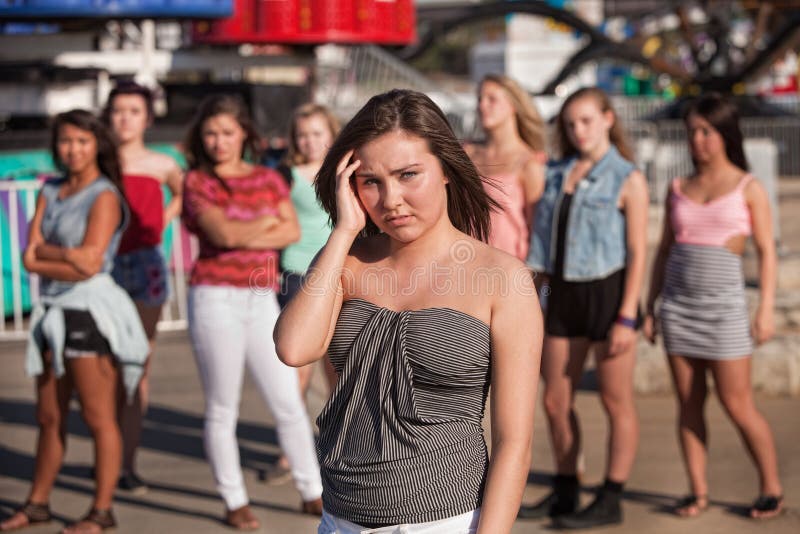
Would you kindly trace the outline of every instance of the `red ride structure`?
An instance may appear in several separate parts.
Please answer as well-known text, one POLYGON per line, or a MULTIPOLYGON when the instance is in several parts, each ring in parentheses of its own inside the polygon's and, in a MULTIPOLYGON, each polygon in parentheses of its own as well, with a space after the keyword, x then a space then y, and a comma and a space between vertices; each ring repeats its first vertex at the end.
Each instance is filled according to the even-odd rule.
POLYGON ((225 45, 249 43, 303 44, 337 43, 342 44, 369 43, 391 45, 408 45, 416 41, 416 18, 413 0, 234 0, 234 13, 229 18, 193 23, 193 42, 198 43, 225 45))

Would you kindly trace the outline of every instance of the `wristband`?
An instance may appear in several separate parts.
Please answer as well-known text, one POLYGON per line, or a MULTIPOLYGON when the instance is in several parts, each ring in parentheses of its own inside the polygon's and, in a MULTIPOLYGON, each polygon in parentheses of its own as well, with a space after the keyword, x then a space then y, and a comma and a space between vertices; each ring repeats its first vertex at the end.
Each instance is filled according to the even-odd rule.
POLYGON ((633 318, 626 317, 622 315, 618 315, 615 321, 615 323, 635 330, 637 325, 637 319, 633 318))

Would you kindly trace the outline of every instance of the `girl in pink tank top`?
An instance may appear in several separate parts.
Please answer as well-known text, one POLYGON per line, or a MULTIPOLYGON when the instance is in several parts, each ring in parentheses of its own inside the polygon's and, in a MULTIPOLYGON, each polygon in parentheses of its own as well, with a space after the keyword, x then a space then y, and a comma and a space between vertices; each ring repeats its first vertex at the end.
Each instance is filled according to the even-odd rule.
POLYGON ((546 160, 544 134, 544 123, 529 96, 514 80, 501 75, 486 75, 479 86, 478 109, 482 127, 486 135, 485 142, 467 145, 465 149, 485 180, 484 187, 491 198, 499 205, 500 209, 491 213, 491 226, 489 244, 523 260, 527 257, 534 205, 544 185, 544 164, 546 160))
POLYGON ((731 238, 738 236, 750 236, 752 232, 750 212, 743 192, 754 176, 746 174, 739 182, 735 189, 709 202, 699 203, 684 195, 681 190, 682 178, 675 178, 672 183, 670 205, 670 216, 676 243, 725 247, 731 238))
POLYGON ((783 510, 783 498, 773 437, 768 425, 755 406, 750 385, 750 359, 754 345, 769 340, 774 330, 773 310, 775 291, 776 254, 769 201, 764 188, 748 172, 736 107, 720 95, 710 94, 692 103, 684 117, 695 173, 689 178, 673 180, 668 191, 662 240, 654 263, 644 333, 654 344, 657 326, 663 338, 679 403, 679 437, 689 479, 690 494, 677 502, 674 513, 683 517, 699 516, 709 505, 709 488, 706 476, 707 430, 704 418, 704 404, 707 396, 706 375, 709 371, 714 378, 717 395, 744 440, 759 474, 760 494, 748 512, 753 519, 773 517, 783 510), (760 302, 752 323, 744 289, 744 278, 741 258, 747 237, 752 235, 759 257, 760 302))

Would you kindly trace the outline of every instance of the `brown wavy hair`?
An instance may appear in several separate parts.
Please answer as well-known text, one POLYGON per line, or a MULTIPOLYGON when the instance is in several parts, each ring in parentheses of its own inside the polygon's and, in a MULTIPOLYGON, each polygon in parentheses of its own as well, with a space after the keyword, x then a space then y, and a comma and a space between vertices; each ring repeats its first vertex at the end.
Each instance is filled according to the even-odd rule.
POLYGON ((289 125, 288 138, 288 149, 284 162, 290 166, 303 164, 307 162, 300 152, 296 141, 297 131, 297 123, 299 119, 305 119, 317 115, 323 116, 334 140, 338 134, 340 129, 340 123, 338 119, 329 108, 323 105, 314 103, 307 103, 300 106, 294 111, 289 125))
POLYGON ((58 156, 58 140, 60 129, 66 124, 91 133, 95 138, 97 147, 96 162, 102 174, 109 179, 124 197, 121 167, 118 155, 118 149, 114 137, 106 125, 91 112, 81 109, 76 109, 56 115, 52 123, 50 148, 53 161, 57 169, 65 174, 69 171, 58 156))
POLYGON ((479 89, 485 82, 490 82, 499 86, 505 91, 514 107, 518 134, 531 149, 537 152, 544 152, 546 148, 546 126, 531 97, 517 82, 508 76, 497 74, 487 74, 480 80, 479 89))
MULTIPOLYGON (((317 195, 323 207, 330 216, 333 226, 337 221, 336 190, 336 166, 348 151, 359 148, 385 134, 396 131, 402 131, 419 137, 425 140, 431 153, 438 159, 449 182, 446 186, 448 216, 453 225, 461 231, 483 241, 487 239, 490 225, 489 218, 490 210, 500 208, 484 191, 482 179, 474 165, 465 152, 443 113, 429 97, 422 93, 410 90, 396 89, 374 96, 363 106, 341 131, 328 152, 315 181, 317 195)), ((367 217, 367 224, 362 235, 375 235, 379 233, 378 227, 367 217)))
POLYGON ((569 138, 564 120, 565 111, 573 102, 585 98, 592 98, 597 103, 600 110, 604 113, 609 111, 613 114, 614 120, 609 132, 609 140, 626 160, 635 161, 635 155, 628 141, 622 126, 607 94, 602 90, 596 87, 585 87, 573 92, 563 103, 556 120, 556 144, 562 158, 578 155, 579 151, 572 143, 569 138))
POLYGON ((189 169, 194 170, 199 170, 219 180, 225 190, 229 190, 228 186, 214 171, 215 163, 208 155, 203 144, 202 133, 203 124, 210 118, 222 114, 228 114, 234 117, 246 135, 242 148, 242 158, 255 162, 259 160, 261 149, 261 138, 256 129, 247 107, 242 98, 237 95, 220 94, 207 96, 202 102, 188 130, 184 143, 184 151, 189 169))

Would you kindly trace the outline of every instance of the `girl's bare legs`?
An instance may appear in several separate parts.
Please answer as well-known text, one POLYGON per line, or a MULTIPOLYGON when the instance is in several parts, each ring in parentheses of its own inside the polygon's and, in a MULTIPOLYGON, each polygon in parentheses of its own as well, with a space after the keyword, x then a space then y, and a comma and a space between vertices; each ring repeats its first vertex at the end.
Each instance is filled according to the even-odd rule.
POLYGON ((110 508, 120 469, 122 444, 115 411, 118 382, 118 371, 112 358, 108 354, 100 356, 71 358, 66 360, 68 370, 71 374, 80 400, 82 415, 93 437, 95 444, 95 461, 96 489, 93 508, 104 510, 110 508))
POLYGON ((148 377, 158 321, 161 315, 162 306, 147 306, 139 301, 135 301, 138 313, 150 344, 150 351, 144 369, 143 375, 133 401, 129 404, 121 387, 118 404, 118 418, 120 429, 122 434, 123 452, 122 469, 124 473, 135 473, 135 457, 141 438, 143 419, 146 413, 149 399, 149 386, 148 377))
POLYGON ((574 407, 574 396, 582 374, 589 347, 588 339, 545 336, 541 369, 544 385, 543 403, 548 422, 548 425, 557 473, 564 475, 576 475, 577 461, 581 445, 580 429, 574 407))
MULTIPOLYGON (((36 383, 37 398, 36 415, 39 428, 34 475, 28 501, 35 504, 44 504, 48 503, 50 493, 61 466, 66 446, 66 423, 72 386, 71 380, 68 374, 57 380, 53 372, 49 354, 45 354, 44 373, 37 378, 36 383)), ((18 511, 0 524, 0 530, 11 530, 23 527, 28 524, 28 518, 18 511)))
POLYGON ((707 432, 704 414, 704 407, 707 396, 706 374, 707 360, 676 355, 669 355, 668 359, 678 403, 678 436, 690 485, 691 494, 697 496, 698 500, 697 504, 677 509, 679 515, 697 515, 708 503, 708 488, 706 475, 707 457, 707 432))
POLYGON ((627 480, 632 469, 638 447, 639 435, 638 418, 635 407, 633 385, 633 375, 636 357, 636 349, 635 345, 624 353, 611 356, 608 355, 608 343, 603 343, 596 347, 597 372, 602 403, 608 416, 610 427, 606 478, 618 482, 623 482, 627 480))
MULTIPOLYGON (((751 384, 751 357, 746 357, 734 360, 710 361, 709 363, 715 382, 717 393, 724 408, 738 430, 746 447, 758 470, 761 495, 782 496, 782 487, 779 479, 776 448, 771 430, 763 416, 757 409, 754 402, 751 384)), ((776 511, 754 513, 754 517, 766 517, 780 513, 780 506, 776 511)))

